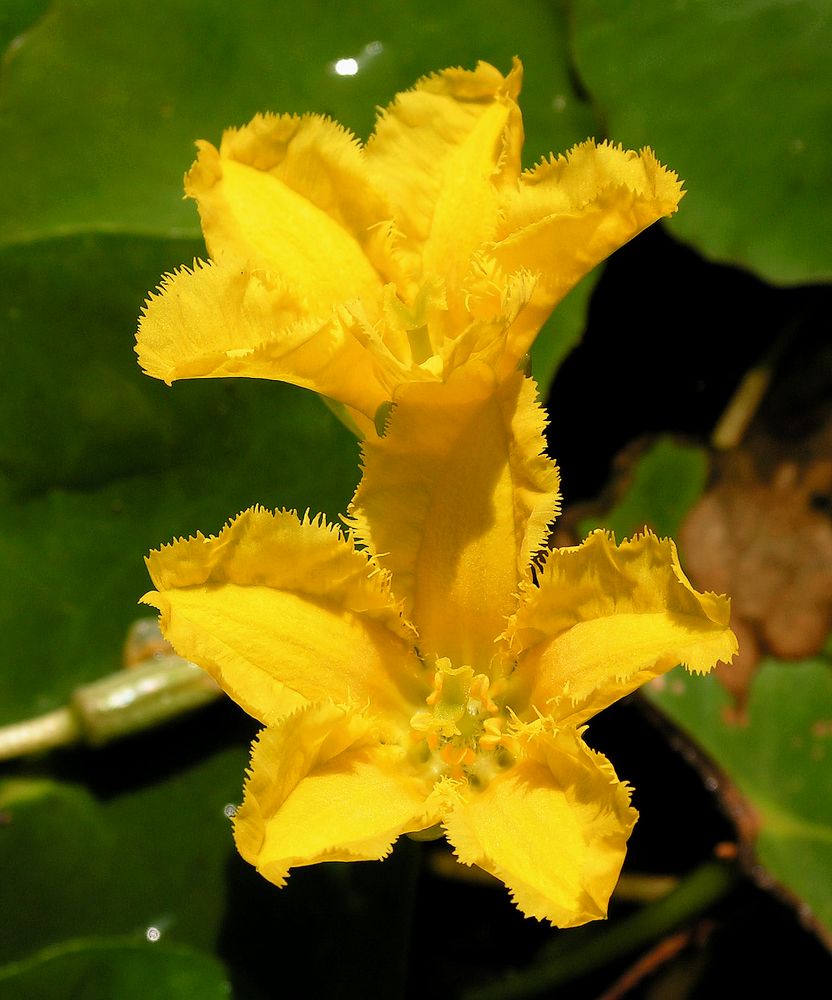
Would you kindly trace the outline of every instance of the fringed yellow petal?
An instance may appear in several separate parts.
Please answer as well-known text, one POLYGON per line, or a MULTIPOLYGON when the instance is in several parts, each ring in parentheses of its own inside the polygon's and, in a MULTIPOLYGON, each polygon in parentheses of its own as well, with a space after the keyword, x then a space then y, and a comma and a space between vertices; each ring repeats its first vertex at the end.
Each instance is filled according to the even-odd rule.
POLYGON ((412 631, 402 620, 385 572, 322 519, 299 519, 293 512, 252 509, 243 513, 214 537, 200 536, 175 542, 151 553, 146 561, 156 589, 142 599, 161 610, 161 629, 180 655, 204 667, 245 710, 268 725, 306 700, 332 699, 342 704, 373 704, 374 708, 406 724, 414 702, 424 697, 421 667, 412 650, 412 631))
POLYGON ((242 129, 226 131, 219 151, 209 143, 199 142, 199 157, 186 177, 186 193, 198 202, 206 243, 213 260, 274 272, 309 301, 315 311, 332 304, 360 297, 380 295, 382 280, 366 253, 376 251, 389 235, 389 224, 385 231, 386 208, 368 186, 359 149, 354 138, 337 124, 319 116, 259 116, 242 129))
POLYGON ((520 655, 517 670, 512 679, 515 690, 511 704, 519 711, 524 702, 560 722, 581 723, 647 681, 681 662, 692 672, 707 672, 719 661, 729 662, 738 649, 736 639, 729 627, 729 599, 695 591, 682 572, 674 543, 648 532, 618 545, 608 533, 596 531, 580 546, 551 551, 539 576, 539 586, 525 586, 518 612, 508 631, 512 646, 520 655))
POLYGON ((544 416, 536 401, 536 386, 518 374, 497 385, 488 367, 472 362, 447 382, 403 386, 383 437, 364 442, 365 472, 350 509, 357 532, 379 555, 379 561, 392 572, 395 586, 419 632, 419 649, 424 655, 449 657, 455 664, 486 669, 496 649, 495 642, 515 608, 518 582, 527 572, 531 554, 542 545, 558 504, 558 471, 544 453, 544 416))
POLYGON ((430 319, 431 340, 436 343, 443 377, 472 358, 479 359, 497 372, 505 366, 502 360, 511 346, 509 342, 519 315, 532 299, 535 283, 533 275, 520 271, 507 276, 488 272, 479 267, 480 261, 476 261, 463 285, 459 303, 453 309, 435 310, 430 319))
POLYGON ((512 364, 524 355, 551 310, 589 270, 652 223, 674 213, 684 192, 677 175, 662 166, 649 148, 637 153, 606 142, 598 144, 590 140, 575 147, 567 155, 545 161, 522 176, 518 189, 506 193, 501 206, 501 221, 492 253, 507 272, 524 268, 541 275, 531 304, 519 317, 513 332, 512 364))
POLYGON ((166 276, 157 294, 148 298, 140 322, 135 349, 144 372, 169 384, 178 379, 239 376, 273 379, 305 387, 359 410, 371 418, 390 393, 380 379, 373 355, 354 337, 349 323, 335 313, 310 315, 304 311, 296 295, 269 277, 241 269, 196 262, 193 272, 186 268, 166 276))
POLYGON ((606 916, 608 900, 616 884, 625 855, 627 840, 638 814, 630 807, 628 787, 620 782, 607 759, 589 749, 576 733, 568 730, 555 734, 544 732, 520 738, 522 758, 451 813, 444 822, 447 836, 462 864, 479 866, 504 882, 522 913, 561 927, 575 926, 606 916))
POLYGON ((416 282, 430 274, 442 275, 452 288, 462 275, 471 254, 483 241, 493 239, 497 222, 498 192, 501 185, 515 183, 520 171, 520 152, 523 140, 522 119, 516 102, 523 71, 517 60, 506 78, 490 65, 481 61, 473 72, 453 68, 420 80, 412 90, 400 94, 381 116, 366 149, 367 168, 375 184, 394 207, 397 228, 405 238, 404 252, 412 255, 410 268, 416 282))
POLYGON ((399 747, 380 745, 369 720, 331 704, 323 703, 304 707, 275 726, 263 730, 253 745, 250 770, 244 800, 235 817, 234 832, 239 853, 273 883, 283 886, 291 868, 325 861, 379 860, 387 855, 400 834, 424 829, 437 821, 426 806, 431 787, 409 774, 399 747))

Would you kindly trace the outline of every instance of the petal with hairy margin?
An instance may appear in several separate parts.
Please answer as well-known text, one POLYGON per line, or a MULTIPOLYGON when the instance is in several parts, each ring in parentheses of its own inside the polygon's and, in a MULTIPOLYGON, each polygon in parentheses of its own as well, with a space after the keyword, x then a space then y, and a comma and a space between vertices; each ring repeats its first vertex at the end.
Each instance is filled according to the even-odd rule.
POLYGON ((527 352, 538 331, 558 302, 596 265, 658 219, 673 214, 684 192, 676 174, 662 166, 649 148, 637 153, 606 142, 597 144, 590 139, 561 156, 547 160, 522 175, 518 189, 506 191, 501 207, 501 224, 490 252, 508 274, 522 268, 540 276, 531 302, 514 323, 506 364, 510 369, 527 352))
POLYGON ((681 663, 696 673, 708 672, 719 661, 730 661, 738 646, 729 625, 730 602, 724 597, 695 591, 681 570, 674 543, 648 532, 617 545, 611 535, 601 530, 593 532, 582 545, 550 552, 536 585, 524 586, 519 609, 507 632, 512 646, 519 655, 518 667, 512 678, 512 706, 529 718, 535 709, 563 723, 579 724, 652 678, 681 663))
POLYGON ((560 927, 570 927, 604 917, 626 853, 626 843, 638 814, 630 805, 629 788, 618 780, 610 763, 601 755, 589 749, 577 733, 570 730, 554 733, 538 730, 520 737, 521 755, 515 764, 491 780, 484 789, 472 794, 445 819, 446 834, 462 864, 477 865, 506 883, 518 908, 528 916, 544 919, 560 927))
POLYGON ((326 861, 379 860, 388 854, 399 835, 427 828, 439 820, 429 805, 431 785, 411 774, 404 763, 401 748, 377 742, 371 721, 329 703, 306 706, 279 723, 262 731, 254 743, 244 800, 235 817, 234 830, 238 850, 266 879, 283 886, 291 868, 326 861))
POLYGON ((419 648, 425 656, 447 656, 456 664, 487 670, 509 616, 515 611, 518 583, 527 574, 531 556, 543 543, 558 503, 558 470, 545 453, 544 416, 536 400, 536 385, 519 373, 498 385, 488 367, 473 361, 446 382, 413 384, 401 388, 383 438, 364 441, 364 476, 350 508, 356 532, 379 556, 379 562, 391 571, 398 592, 419 632, 419 648))
POLYGON ((240 515, 215 537, 180 540, 151 553, 146 562, 157 590, 142 599, 161 610, 161 629, 179 654, 207 669, 228 694, 253 716, 268 724, 305 702, 330 699, 343 704, 368 705, 385 715, 392 728, 406 726, 413 706, 426 696, 423 670, 413 650, 414 632, 401 618, 398 602, 391 593, 387 574, 332 526, 285 511, 272 512, 256 508, 240 515))

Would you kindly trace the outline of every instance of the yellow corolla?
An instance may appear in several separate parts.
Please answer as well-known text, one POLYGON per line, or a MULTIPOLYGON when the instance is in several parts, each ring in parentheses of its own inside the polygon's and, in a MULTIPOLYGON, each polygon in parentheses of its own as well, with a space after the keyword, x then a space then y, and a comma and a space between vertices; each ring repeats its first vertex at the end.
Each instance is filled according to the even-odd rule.
POLYGON ((564 927, 604 916, 636 815, 628 791, 605 758, 584 744, 582 727, 593 714, 679 662, 700 673, 735 654, 726 598, 694 591, 683 574, 672 542, 647 533, 619 545, 599 531, 578 547, 549 551, 543 548, 558 501, 558 471, 543 452, 543 415, 534 398, 534 383, 517 373, 499 381, 487 365, 473 363, 442 386, 428 382, 405 385, 384 436, 364 442, 364 475, 352 504, 347 535, 317 518, 254 508, 240 515, 215 536, 181 540, 152 553, 147 562, 156 589, 144 600, 160 609, 162 629, 180 654, 202 665, 242 707, 266 725, 254 744, 245 796, 234 823, 239 853, 279 886, 292 868, 324 861, 381 859, 402 833, 444 832, 462 864, 479 866, 505 882, 522 912, 564 927))
POLYGON ((318 115, 258 115, 247 126, 226 131, 219 148, 200 141, 198 158, 186 177, 186 193, 197 200, 210 259, 165 277, 158 293, 148 300, 140 324, 136 350, 145 372, 166 382, 192 377, 249 376, 282 380, 310 388, 346 406, 363 431, 404 381, 442 381, 473 358, 483 360, 502 378, 515 369, 554 306, 596 264, 654 221, 675 211, 683 191, 676 175, 662 167, 649 149, 636 152, 592 140, 522 171, 523 120, 517 103, 522 73, 517 61, 507 76, 485 62, 472 71, 453 68, 423 79, 381 113, 372 137, 364 147, 339 124, 318 115))

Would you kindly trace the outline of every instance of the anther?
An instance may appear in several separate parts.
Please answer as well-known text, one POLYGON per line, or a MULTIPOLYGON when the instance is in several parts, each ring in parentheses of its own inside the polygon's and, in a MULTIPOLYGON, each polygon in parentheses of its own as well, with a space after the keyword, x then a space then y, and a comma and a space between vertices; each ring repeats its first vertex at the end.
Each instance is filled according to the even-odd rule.
POLYGON ((452 743, 447 743, 442 748, 440 755, 443 761, 447 764, 453 767, 463 766, 464 765, 469 766, 476 761, 476 755, 472 748, 465 745, 456 745, 452 743))
POLYGON ((503 721, 498 718, 492 717, 485 720, 483 724, 484 734, 480 737, 479 742, 480 747, 484 750, 493 750, 499 745, 503 738, 503 721))

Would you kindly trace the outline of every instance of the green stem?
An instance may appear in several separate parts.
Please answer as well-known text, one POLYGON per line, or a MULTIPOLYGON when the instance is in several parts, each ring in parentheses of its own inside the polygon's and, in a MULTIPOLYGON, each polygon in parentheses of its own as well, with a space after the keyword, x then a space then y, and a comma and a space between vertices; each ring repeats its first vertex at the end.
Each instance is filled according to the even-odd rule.
POLYGON ((709 908, 735 885, 739 877, 736 867, 710 860, 684 878, 673 891, 663 898, 625 919, 610 925, 577 947, 569 948, 568 938, 560 938, 566 947, 549 956, 546 962, 514 973, 502 981, 470 990, 464 994, 464 1000, 527 1000, 541 996, 554 987, 604 966, 613 960, 633 952, 667 934, 709 908))
POLYGON ((80 725, 73 711, 66 706, 37 717, 0 727, 0 761, 8 760, 35 753, 40 753, 77 742, 81 737, 80 725))
POLYGON ((41 716, 0 727, 0 761, 38 753, 79 742, 99 746, 126 735, 152 727, 216 699, 222 693, 210 676, 194 664, 172 654, 155 657, 76 689, 68 705, 41 716))

